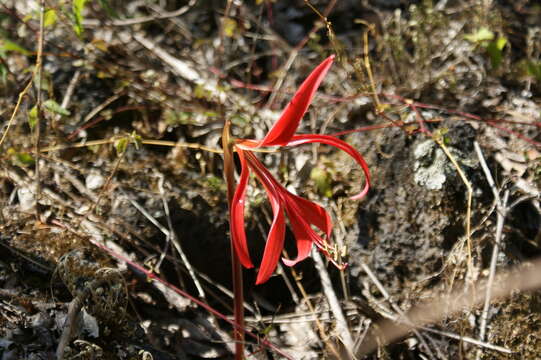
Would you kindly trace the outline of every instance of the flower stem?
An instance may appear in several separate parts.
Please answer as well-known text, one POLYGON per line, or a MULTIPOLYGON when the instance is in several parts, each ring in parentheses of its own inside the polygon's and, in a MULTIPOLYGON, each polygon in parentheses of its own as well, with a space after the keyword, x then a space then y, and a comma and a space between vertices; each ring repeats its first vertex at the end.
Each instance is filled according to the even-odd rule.
MULTIPOLYGON (((244 332, 237 330, 244 327, 243 290, 242 267, 234 248, 232 238, 230 238, 231 242, 232 279, 233 281, 234 303, 234 319, 238 327, 234 328, 235 351, 235 360, 242 360, 244 351, 244 332)), ((234 174, 235 168, 233 154, 233 143, 230 138, 230 121, 226 119, 224 126, 222 136, 222 142, 224 158, 224 176, 227 186, 227 195, 229 208, 231 212, 232 201, 235 189, 235 178, 234 174)))

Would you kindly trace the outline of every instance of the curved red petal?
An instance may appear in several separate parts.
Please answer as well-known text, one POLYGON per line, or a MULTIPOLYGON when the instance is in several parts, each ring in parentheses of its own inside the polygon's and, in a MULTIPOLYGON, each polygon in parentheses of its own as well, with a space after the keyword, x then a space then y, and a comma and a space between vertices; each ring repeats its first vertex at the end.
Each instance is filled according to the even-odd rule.
POLYGON ((260 143, 260 146, 272 146, 283 145, 291 139, 297 129, 299 124, 311 102, 316 91, 330 67, 334 59, 334 55, 331 55, 314 69, 301 85, 290 102, 286 107, 280 117, 269 131, 265 137, 260 143))
MULTIPOLYGON (((265 188, 272 206, 274 215, 273 225, 277 220, 279 208, 281 220, 283 213, 282 206, 285 210, 289 218, 291 227, 294 234, 297 248, 297 256, 294 260, 282 259, 286 265, 292 266, 309 256, 313 243, 315 243, 321 250, 327 254, 325 250, 326 246, 325 241, 310 227, 313 225, 320 229, 329 239, 332 229, 332 224, 331 219, 327 212, 319 205, 291 193, 280 184, 256 157, 253 153, 246 151, 247 162, 265 188)), ((279 238, 271 237, 270 232, 257 282, 259 284, 267 280, 275 269, 283 246, 284 233, 279 238)))
POLYGON ((244 154, 244 151, 237 149, 241 165, 241 175, 234 194, 231 206, 230 217, 230 223, 231 235, 236 253, 242 265, 247 268, 252 268, 253 264, 251 261, 247 245, 244 218, 245 198, 249 175, 249 171, 244 154))
POLYGON ((282 206, 278 206, 277 210, 273 209, 273 214, 274 218, 268 235, 262 260, 256 281, 256 285, 262 284, 268 280, 276 269, 283 248, 285 236, 285 219, 282 206))
POLYGON ((317 204, 311 201, 290 193, 288 191, 288 195, 294 199, 295 203, 303 217, 308 223, 314 225, 326 234, 327 238, 330 238, 332 230, 333 225, 330 216, 324 208, 317 204))
POLYGON ((324 240, 311 228, 310 223, 306 221, 305 215, 294 201, 286 201, 286 210, 295 238, 297 249, 297 255, 295 259, 289 259, 281 258, 285 265, 292 266, 305 259, 309 256, 313 243, 318 243, 323 244, 324 240))
POLYGON ((341 140, 333 136, 328 135, 308 134, 306 135, 297 135, 293 136, 286 146, 294 146, 309 143, 322 143, 336 147, 342 150, 352 157, 361 167, 365 176, 365 184, 362 191, 358 194, 350 198, 356 200, 360 199, 366 195, 370 187, 370 174, 368 166, 364 159, 352 146, 341 140))
POLYGON ((256 175, 258 179, 262 184, 268 196, 273 213, 273 220, 267 238, 262 260, 256 281, 256 286, 267 281, 276 269, 283 247, 285 236, 285 219, 283 207, 283 202, 282 187, 274 178, 271 173, 267 170, 252 152, 246 152, 247 162, 256 175))

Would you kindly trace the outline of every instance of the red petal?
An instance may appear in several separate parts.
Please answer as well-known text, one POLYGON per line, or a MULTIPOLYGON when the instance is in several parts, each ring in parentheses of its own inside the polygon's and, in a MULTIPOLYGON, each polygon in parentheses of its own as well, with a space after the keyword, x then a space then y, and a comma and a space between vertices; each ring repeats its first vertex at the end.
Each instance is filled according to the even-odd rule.
POLYGON ((295 203, 303 217, 310 224, 314 225, 326 234, 327 238, 330 238, 332 230, 332 222, 330 216, 324 208, 313 202, 288 192, 288 195, 294 199, 295 203))
POLYGON ((295 236, 297 248, 297 256, 294 260, 282 259, 287 266, 292 266, 304 259, 309 255, 313 243, 317 244, 319 248, 324 248, 326 241, 319 236, 310 226, 314 225, 326 234, 326 238, 329 239, 332 231, 332 224, 330 216, 322 207, 315 203, 287 192, 286 196, 286 211, 289 218, 291 226, 295 236))
POLYGON ((282 187, 274 178, 271 174, 256 157, 252 152, 246 152, 248 163, 255 173, 258 179, 262 184, 266 191, 273 211, 273 219, 266 242, 264 253, 256 281, 256 285, 261 284, 267 281, 276 269, 283 247, 285 235, 285 219, 283 207, 283 198, 280 193, 282 187))
MULTIPOLYGON (((274 215, 273 225, 278 222, 285 232, 285 229, 282 209, 284 204, 295 237, 297 248, 297 256, 294 260, 282 259, 286 265, 292 266, 309 256, 313 243, 317 244, 320 249, 327 255, 325 241, 311 228, 311 224, 323 231, 329 239, 332 229, 332 224, 330 216, 321 206, 291 193, 280 184, 256 157, 253 153, 246 151, 246 157, 249 165, 265 188, 270 199, 274 215)), ((275 269, 283 246, 284 234, 279 237, 269 234, 266 247, 257 280, 257 284, 263 283, 271 276, 275 269)))
MULTIPOLYGON (((311 228, 311 224, 316 225, 314 222, 310 221, 309 216, 302 211, 308 209, 302 205, 300 207, 296 200, 291 200, 286 201, 286 209, 295 238, 297 247, 297 254, 296 258, 292 260, 288 259, 282 259, 285 265, 292 266, 308 257, 310 253, 313 243, 318 243, 320 248, 325 241, 311 228)), ((318 206, 312 202, 312 206, 318 206)))
POLYGON ((313 98, 316 91, 330 67, 334 59, 334 55, 331 55, 313 70, 301 85, 290 102, 285 109, 280 117, 269 131, 265 137, 260 143, 260 146, 270 146, 283 145, 289 141, 297 130, 298 126, 313 98))
POLYGON ((366 181, 363 190, 358 194, 350 198, 356 200, 360 199, 366 195, 370 187, 370 173, 367 164, 364 159, 352 146, 341 140, 333 136, 312 134, 308 134, 306 135, 297 135, 293 136, 286 146, 294 146, 309 143, 313 143, 315 142, 330 145, 339 148, 351 156, 361 167, 364 173, 366 181))
POLYGON ((231 235, 236 253, 242 265, 247 268, 252 268, 253 266, 252 262, 251 262, 246 239, 244 219, 245 197, 247 185, 249 177, 249 169, 246 162, 243 150, 237 149, 242 168, 240 178, 233 197, 230 214, 230 219, 231 235))
POLYGON ((277 266, 283 248, 285 235, 285 218, 281 204, 277 210, 273 209, 274 218, 268 235, 262 260, 256 281, 256 285, 262 284, 268 280, 275 270, 277 266))

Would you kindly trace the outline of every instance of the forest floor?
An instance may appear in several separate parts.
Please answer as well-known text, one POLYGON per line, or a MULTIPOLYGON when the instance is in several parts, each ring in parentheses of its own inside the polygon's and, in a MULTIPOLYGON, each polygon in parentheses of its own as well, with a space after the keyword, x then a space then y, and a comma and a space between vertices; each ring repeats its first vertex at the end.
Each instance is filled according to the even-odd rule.
MULTIPOLYGON (((44 2, 44 12, 37 0, 5 0, 0 3, 0 359, 101 359, 233 359, 231 270, 228 209, 220 142, 225 118, 231 120, 233 137, 262 139, 309 71, 331 54, 337 56, 297 132, 334 135, 354 146, 370 168, 372 188, 360 202, 348 198, 361 190, 365 180, 362 170, 344 153, 324 145, 304 145, 256 155, 288 190, 322 205, 332 217, 336 260, 349 265, 341 271, 317 254, 291 268, 281 264, 266 284, 255 285, 257 268, 244 271, 246 326, 246 359, 282 358, 277 349, 298 360, 350 357, 378 359, 537 359, 541 357, 541 279, 537 256, 541 255, 541 132, 541 7, 534 1, 407 1, 403 0, 329 1, 184 1, 180 0, 44 2)), ((251 255, 259 265, 273 213, 261 186, 252 178, 247 194, 246 225, 251 255)), ((287 231, 285 252, 293 256, 296 250, 293 235, 287 231)))

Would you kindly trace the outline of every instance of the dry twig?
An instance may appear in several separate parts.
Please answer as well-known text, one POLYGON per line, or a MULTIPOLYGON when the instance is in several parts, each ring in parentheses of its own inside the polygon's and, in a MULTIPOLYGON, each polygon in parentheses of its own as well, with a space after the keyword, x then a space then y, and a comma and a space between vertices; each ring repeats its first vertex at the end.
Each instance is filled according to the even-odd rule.
POLYGON ((353 348, 354 344, 347 322, 336 294, 333 288, 332 283, 322 258, 318 250, 314 249, 312 251, 312 256, 315 261, 316 268, 319 274, 321 283, 330 308, 336 320, 336 330, 340 339, 344 346, 349 358, 353 357, 353 348))
MULTIPOLYGON (((502 199, 500 197, 491 173, 487 165, 479 145, 476 141, 474 146, 484 173, 494 195, 497 206, 497 219, 495 240, 492 253, 490 265, 489 275, 486 288, 485 299, 482 312, 479 333, 479 340, 484 341, 486 337, 486 330, 493 286, 496 269, 497 260, 502 237, 504 222, 508 211, 507 204, 509 196, 509 191, 506 190, 502 199)), ((479 360, 482 354, 481 349, 479 349, 476 355, 476 359, 479 360)))

